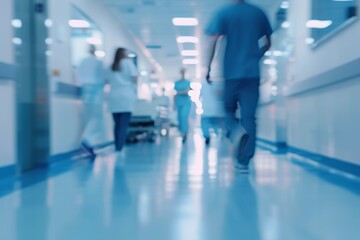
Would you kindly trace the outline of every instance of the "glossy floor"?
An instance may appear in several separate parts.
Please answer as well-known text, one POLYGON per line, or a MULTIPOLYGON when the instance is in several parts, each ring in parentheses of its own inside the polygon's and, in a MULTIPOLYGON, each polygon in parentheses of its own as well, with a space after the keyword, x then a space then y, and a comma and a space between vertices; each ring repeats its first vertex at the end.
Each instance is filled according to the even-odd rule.
POLYGON ((276 155, 264 150, 259 150, 253 165, 253 172, 249 175, 242 175, 234 171, 226 144, 220 140, 214 141, 209 148, 205 148, 200 135, 196 135, 183 146, 180 139, 172 138, 152 144, 146 143, 129 146, 121 155, 110 154, 99 157, 94 163, 81 164, 62 174, 55 176, 0 198, 0 240, 115 240, 119 239, 132 240, 230 240, 234 239, 253 240, 310 240, 314 239, 333 240, 345 240, 359 239, 360 215, 360 186, 359 182, 338 176, 301 161, 294 161, 285 155, 276 155))

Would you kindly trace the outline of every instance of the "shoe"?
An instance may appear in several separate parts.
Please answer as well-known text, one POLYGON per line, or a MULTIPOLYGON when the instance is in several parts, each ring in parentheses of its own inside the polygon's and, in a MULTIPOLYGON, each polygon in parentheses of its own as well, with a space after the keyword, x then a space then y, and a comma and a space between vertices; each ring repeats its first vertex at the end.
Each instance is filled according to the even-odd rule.
POLYGON ((235 159, 237 159, 237 162, 241 163, 244 162, 245 156, 249 141, 249 135, 244 128, 241 128, 235 132, 233 137, 234 155, 235 159))
POLYGON ((81 145, 85 152, 89 154, 92 159, 95 159, 96 157, 96 155, 93 148, 85 142, 82 142, 81 145))
POLYGON ((205 138, 205 144, 208 146, 210 143, 210 138, 206 137, 208 138, 205 138))
POLYGON ((187 137, 185 134, 182 138, 182 143, 186 143, 187 137))
POLYGON ((248 174, 249 173, 249 169, 248 165, 242 164, 237 161, 235 161, 234 164, 235 169, 240 173, 244 174, 248 174))

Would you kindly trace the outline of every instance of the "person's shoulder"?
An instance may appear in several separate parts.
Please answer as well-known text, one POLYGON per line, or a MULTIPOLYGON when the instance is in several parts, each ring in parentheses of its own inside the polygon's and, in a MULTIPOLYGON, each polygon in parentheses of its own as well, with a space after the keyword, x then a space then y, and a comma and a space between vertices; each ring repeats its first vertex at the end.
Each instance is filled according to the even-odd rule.
POLYGON ((265 14, 263 9, 256 5, 252 4, 246 3, 247 7, 253 11, 253 12, 263 15, 265 14))

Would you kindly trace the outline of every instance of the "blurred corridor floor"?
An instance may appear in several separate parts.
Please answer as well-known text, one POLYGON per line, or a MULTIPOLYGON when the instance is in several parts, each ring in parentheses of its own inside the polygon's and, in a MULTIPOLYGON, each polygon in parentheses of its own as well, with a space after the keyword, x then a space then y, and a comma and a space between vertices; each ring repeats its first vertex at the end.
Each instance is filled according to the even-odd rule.
POLYGON ((251 175, 242 175, 234 171, 226 144, 216 139, 208 149, 204 145, 201 136, 195 134, 184 146, 178 138, 164 138, 156 143, 142 143, 128 146, 121 155, 110 154, 98 157, 95 162, 80 165, 60 175, 55 176, 0 198, 0 240, 114 240, 121 239, 130 240, 257 240, 354 240, 359 239, 360 215, 360 182, 339 176, 315 166, 293 160, 287 155, 277 155, 258 148, 251 175))

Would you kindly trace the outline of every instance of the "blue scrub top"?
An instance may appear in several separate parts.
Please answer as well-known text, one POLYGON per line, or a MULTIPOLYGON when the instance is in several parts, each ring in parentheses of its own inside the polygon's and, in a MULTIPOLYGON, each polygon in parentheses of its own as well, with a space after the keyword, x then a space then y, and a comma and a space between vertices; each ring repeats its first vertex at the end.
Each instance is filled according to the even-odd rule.
MULTIPOLYGON (((175 84, 174 89, 177 91, 184 91, 192 88, 190 86, 191 82, 187 80, 179 80, 175 82, 175 84)), ((191 102, 190 96, 186 94, 187 95, 176 95, 175 100, 175 102, 177 106, 181 106, 186 104, 190 104, 191 102)))
POLYGON ((215 14, 205 31, 207 35, 215 36, 219 35, 224 36, 227 42, 224 58, 224 78, 228 80, 244 78, 258 78, 260 75, 260 71, 259 62, 263 55, 264 54, 260 51, 259 40, 265 36, 269 36, 273 33, 268 19, 263 11, 257 7, 246 3, 235 3, 222 9, 215 14))

